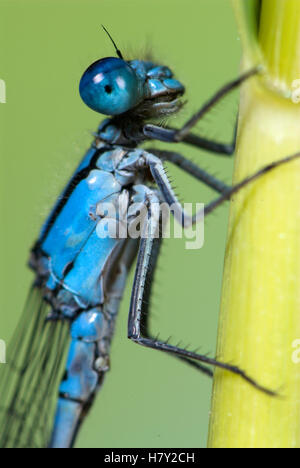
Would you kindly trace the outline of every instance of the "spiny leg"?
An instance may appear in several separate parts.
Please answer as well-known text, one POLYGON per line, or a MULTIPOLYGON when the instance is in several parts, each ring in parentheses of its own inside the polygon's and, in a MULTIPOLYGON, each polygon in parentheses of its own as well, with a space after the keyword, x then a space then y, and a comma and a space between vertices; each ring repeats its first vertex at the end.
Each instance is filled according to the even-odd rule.
POLYGON ((208 173, 208 172, 202 169, 194 163, 187 159, 179 153, 171 151, 162 151, 155 149, 150 148, 148 151, 158 157, 163 161, 168 161, 175 165, 185 172, 189 174, 198 180, 202 182, 207 186, 219 193, 222 194, 226 193, 231 187, 227 185, 222 181, 208 173))
MULTIPOLYGON (((140 325, 143 336, 151 340, 155 340, 155 338, 150 334, 149 327, 150 305, 150 301, 154 279, 156 269, 162 243, 162 238, 160 234, 159 237, 154 238, 151 252, 151 256, 149 258, 148 267, 146 271, 146 275, 145 282, 143 298, 143 309, 141 315, 141 321, 140 325)), ((176 355, 172 355, 210 377, 213 377, 213 371, 207 367, 197 362, 186 357, 176 355)))
MULTIPOLYGON (((213 140, 207 139, 193 133, 189 133, 180 141, 194 147, 202 149, 213 153, 217 155, 226 156, 232 156, 235 152, 237 133, 237 126, 235 126, 234 136, 231 143, 223 143, 213 140)), ((161 127, 151 124, 147 124, 144 128, 144 134, 149 138, 153 140, 157 140, 170 143, 177 143, 177 141, 174 141, 174 135, 176 135, 177 130, 169 127, 161 127)))
POLYGON ((157 240, 158 218, 152 215, 153 212, 151 208, 148 212, 148 216, 147 220, 144 224, 142 236, 140 242, 139 252, 130 308, 128 326, 128 337, 136 343, 149 348, 160 350, 179 357, 185 360, 192 360, 224 369, 234 373, 240 376, 246 381, 258 389, 271 396, 275 396, 276 393, 260 385, 243 371, 236 366, 221 362, 207 356, 195 353, 146 336, 142 335, 142 325, 147 319, 148 306, 144 304, 147 302, 147 281, 152 278, 149 275, 150 264, 157 240))
POLYGON ((300 159, 300 152, 275 161, 265 166, 235 185, 231 187, 224 193, 204 207, 204 213, 201 211, 192 216, 188 215, 184 210, 182 206, 179 202, 173 190, 170 182, 166 173, 162 162, 157 157, 150 154, 147 155, 145 162, 149 167, 154 179, 158 186, 164 199, 170 207, 172 207, 174 217, 184 227, 188 227, 202 220, 204 216, 212 212, 218 207, 231 198, 231 196, 238 192, 243 188, 256 180, 260 177, 266 174, 282 165, 287 164, 297 159, 300 159))
POLYGON ((143 128, 144 135, 149 139, 172 143, 183 142, 218 154, 227 155, 233 155, 235 148, 237 126, 236 128, 233 141, 230 145, 206 139, 190 133, 191 129, 220 101, 229 93, 241 85, 245 81, 260 71, 256 68, 247 72, 223 87, 208 101, 185 123, 181 129, 173 129, 160 127, 152 124, 146 124, 143 128))
MULTIPOLYGON (((154 229, 149 229, 151 218, 148 222, 148 235, 141 240, 140 248, 131 304, 128 333, 129 337, 134 341, 144 346, 149 347, 167 352, 184 360, 189 359, 190 363, 194 360, 203 362, 207 364, 219 367, 239 375, 245 380, 258 389, 272 396, 276 396, 276 393, 262 386, 249 376, 242 370, 235 366, 217 361, 206 356, 190 352, 184 349, 179 348, 141 334, 141 328, 148 315, 148 311, 147 300, 148 296, 146 287, 147 281, 151 281, 152 277, 149 273, 149 263, 155 248, 156 239, 151 238, 151 232, 154 229)), ((269 164, 229 189, 227 193, 222 195, 206 207, 205 212, 207 215, 244 187, 257 179, 261 176, 273 170, 281 165, 286 164, 300 158, 300 152, 269 164)), ((169 191, 171 186, 164 172, 161 161, 158 165, 161 170, 159 172, 162 177, 161 182, 166 178, 168 182, 165 190, 169 191)), ((152 160, 151 154, 148 160, 149 166, 152 170, 157 161, 152 160)), ((171 189, 172 202, 178 202, 175 195, 171 189)))
POLYGON ((234 128, 234 132, 233 137, 231 143, 221 143, 217 141, 201 137, 192 133, 187 134, 182 141, 187 144, 213 153, 217 155, 226 156, 233 156, 236 147, 238 123, 236 118, 236 124, 234 128))
POLYGON ((250 184, 262 176, 283 165, 287 164, 300 158, 300 152, 281 159, 273 162, 263 167, 253 174, 245 178, 240 182, 232 186, 228 191, 228 192, 222 195, 207 205, 206 205, 204 210, 204 214, 207 215, 212 212, 218 207, 231 198, 231 196, 239 192, 243 188, 250 184))
POLYGON ((158 157, 153 155, 149 153, 145 153, 143 157, 143 162, 144 166, 149 167, 154 180, 158 186, 158 187, 163 198, 170 208, 174 217, 180 225, 181 224, 184 228, 187 228, 195 223, 204 219, 204 210, 200 209, 195 215, 191 216, 185 212, 182 206, 178 200, 175 194, 164 168, 162 161, 158 157))

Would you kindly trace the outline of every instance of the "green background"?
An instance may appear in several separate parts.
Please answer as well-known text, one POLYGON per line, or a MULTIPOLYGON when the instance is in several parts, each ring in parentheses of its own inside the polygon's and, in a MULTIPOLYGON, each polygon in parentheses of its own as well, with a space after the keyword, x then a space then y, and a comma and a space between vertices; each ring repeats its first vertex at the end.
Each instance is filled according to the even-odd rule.
MULTIPOLYGON (((221 85, 238 74, 240 49, 234 17, 228 0, 7 0, 0 2, 0 78, 5 80, 7 87, 7 104, 0 104, 1 194, 1 223, 0 238, 1 260, 0 297, 1 302, 0 337, 8 341, 21 311, 33 275, 26 268, 28 252, 48 211, 87 147, 101 117, 86 107, 79 98, 78 85, 81 75, 88 65, 98 58, 114 55, 112 46, 100 28, 102 22, 110 31, 126 58, 140 58, 143 50, 149 46, 159 61, 171 67, 187 89, 187 105, 172 123, 177 126, 187 118, 221 85)), ((111 356, 112 367, 94 407, 80 434, 77 446, 85 447, 203 447, 206 443, 212 385, 207 378, 174 359, 158 352, 141 348, 127 340, 127 316, 132 278, 131 274, 121 309, 111 356)), ((184 345, 201 346, 201 352, 214 354, 226 234, 228 207, 222 207, 206 221, 205 248, 197 251, 184 250, 184 240, 167 240, 164 245, 155 284, 151 329, 166 338, 172 334, 174 344, 181 339, 184 345)), ((197 126, 197 133, 230 140, 235 121, 236 99, 229 100, 197 126)), ((170 172, 181 199, 188 202, 207 202, 214 194, 189 177, 172 168, 170 172)), ((184 154, 227 181, 231 181, 232 162, 189 147, 179 146, 184 154)))

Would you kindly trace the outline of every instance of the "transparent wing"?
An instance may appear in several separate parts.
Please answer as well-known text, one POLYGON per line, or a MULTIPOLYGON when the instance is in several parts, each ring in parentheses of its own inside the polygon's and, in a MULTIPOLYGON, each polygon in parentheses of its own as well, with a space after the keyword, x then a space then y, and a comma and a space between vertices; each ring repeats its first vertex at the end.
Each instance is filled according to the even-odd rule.
POLYGON ((45 320, 51 309, 43 300, 39 288, 33 287, 28 297, 22 317, 7 351, 7 364, 0 367, 0 448, 40 448, 47 447, 51 432, 59 383, 61 378, 65 362, 69 328, 67 322, 45 320))

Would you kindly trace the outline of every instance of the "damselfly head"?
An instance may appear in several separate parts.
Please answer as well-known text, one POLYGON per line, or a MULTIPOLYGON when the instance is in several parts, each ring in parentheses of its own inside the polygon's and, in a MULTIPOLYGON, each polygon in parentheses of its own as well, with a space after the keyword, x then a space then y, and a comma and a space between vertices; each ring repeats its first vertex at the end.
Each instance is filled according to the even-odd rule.
POLYGON ((173 78, 173 72, 167 67, 163 66, 159 66, 151 62, 137 60, 129 61, 114 57, 108 57, 95 62, 86 70, 81 79, 79 89, 81 97, 88 106, 99 113, 107 115, 118 115, 128 112, 133 112, 143 117, 158 117, 165 114, 170 114, 175 112, 179 109, 180 105, 178 98, 184 93, 184 87, 180 82, 173 78))
POLYGON ((152 62, 139 60, 125 61, 122 54, 108 30, 102 25, 103 29, 108 36, 114 47, 118 58, 114 57, 104 58, 95 62, 86 70, 81 79, 79 89, 81 97, 87 106, 102 114, 109 115, 119 115, 132 112, 136 117, 145 118, 153 118, 173 113, 179 110, 181 104, 177 98, 184 93, 184 88, 181 83, 173 78, 173 74, 169 68, 156 65, 152 62))

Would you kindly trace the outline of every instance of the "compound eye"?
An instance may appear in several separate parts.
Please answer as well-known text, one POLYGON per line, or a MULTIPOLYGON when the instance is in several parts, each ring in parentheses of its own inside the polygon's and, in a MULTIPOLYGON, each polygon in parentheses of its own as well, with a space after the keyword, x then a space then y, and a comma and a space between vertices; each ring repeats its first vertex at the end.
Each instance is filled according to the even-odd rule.
POLYGON ((109 115, 116 115, 121 114, 136 106, 142 100, 141 86, 137 76, 133 69, 129 66, 127 62, 119 58, 111 57, 102 59, 94 63, 86 70, 81 79, 79 88, 80 96, 87 106, 102 114, 109 115))

